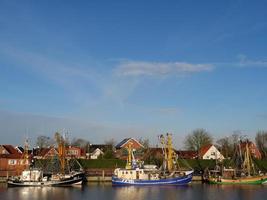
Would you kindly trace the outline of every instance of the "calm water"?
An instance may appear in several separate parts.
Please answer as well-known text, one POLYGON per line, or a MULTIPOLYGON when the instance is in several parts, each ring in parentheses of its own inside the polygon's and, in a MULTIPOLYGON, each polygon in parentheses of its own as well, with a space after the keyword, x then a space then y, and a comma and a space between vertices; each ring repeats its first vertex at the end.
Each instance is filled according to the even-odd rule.
POLYGON ((13 199, 19 200, 38 199, 38 200, 45 199, 57 200, 66 199, 76 199, 74 200, 83 199, 107 199, 130 200, 138 200, 142 199, 161 200, 165 199, 172 200, 188 200, 192 199, 215 200, 238 200, 245 199, 243 200, 258 199, 267 199, 267 186, 221 186, 194 183, 188 186, 179 187, 167 186, 128 187, 112 187, 111 184, 89 184, 84 186, 72 187, 60 187, 32 188, 7 188, 5 184, 0 185, 0 200, 13 199))

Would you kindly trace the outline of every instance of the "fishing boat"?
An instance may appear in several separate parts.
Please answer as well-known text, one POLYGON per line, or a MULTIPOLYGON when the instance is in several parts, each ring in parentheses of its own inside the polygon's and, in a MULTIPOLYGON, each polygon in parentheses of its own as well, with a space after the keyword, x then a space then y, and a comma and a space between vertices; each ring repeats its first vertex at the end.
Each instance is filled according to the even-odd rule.
POLYGON ((43 169, 30 167, 29 163, 28 146, 29 148, 28 143, 25 143, 25 149, 23 155, 26 163, 28 163, 26 169, 22 171, 21 175, 18 177, 11 177, 7 182, 9 187, 10 186, 17 186, 24 187, 29 186, 33 187, 56 186, 64 186, 79 185, 83 183, 85 176, 83 171, 82 168, 78 171, 72 170, 73 171, 68 171, 66 166, 68 165, 68 160, 66 160, 65 140, 64 139, 59 133, 55 133, 55 137, 58 144, 58 155, 60 163, 60 168, 58 172, 56 173, 50 172, 52 173, 44 173, 43 169))
POLYGON ((230 168, 222 167, 222 169, 212 170, 209 175, 207 179, 210 184, 232 185, 249 184, 259 185, 260 184, 267 184, 267 175, 262 174, 258 171, 259 172, 256 171, 255 166, 252 159, 249 147, 249 142, 247 139, 246 141, 242 143, 244 147, 244 149, 242 152, 241 145, 241 141, 237 146, 235 155, 236 167, 234 168, 230 168))
POLYGON ((189 184, 192 180, 193 170, 185 171, 177 170, 176 163, 177 157, 173 149, 172 142, 171 134, 167 134, 167 139, 166 140, 162 134, 160 137, 160 141, 161 141, 164 158, 162 166, 160 170, 156 165, 143 165, 139 163, 135 160, 131 143, 130 142, 126 148, 128 153, 126 168, 116 168, 112 177, 112 185, 134 185, 138 186, 151 185, 185 185, 189 184))

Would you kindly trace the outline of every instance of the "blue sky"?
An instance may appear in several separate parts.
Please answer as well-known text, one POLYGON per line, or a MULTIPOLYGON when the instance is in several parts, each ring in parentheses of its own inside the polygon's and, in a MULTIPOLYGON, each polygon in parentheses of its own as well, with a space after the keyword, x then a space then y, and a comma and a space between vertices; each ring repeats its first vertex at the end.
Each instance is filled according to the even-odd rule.
POLYGON ((257 130, 267 129, 267 54, 267 11, 267 3, 263 1, 130 1, 19 1, 2 0, 0 4, 0 123, 1 143, 21 144, 27 134, 34 141, 35 137, 43 134, 52 136, 56 130, 68 131, 71 137, 82 137, 97 143, 103 142, 109 138, 113 138, 118 141, 126 137, 149 138, 152 144, 157 144, 157 135, 168 132, 173 132, 176 146, 182 147, 185 136, 196 128, 206 128, 217 139, 231 134, 238 129, 253 139, 257 130))

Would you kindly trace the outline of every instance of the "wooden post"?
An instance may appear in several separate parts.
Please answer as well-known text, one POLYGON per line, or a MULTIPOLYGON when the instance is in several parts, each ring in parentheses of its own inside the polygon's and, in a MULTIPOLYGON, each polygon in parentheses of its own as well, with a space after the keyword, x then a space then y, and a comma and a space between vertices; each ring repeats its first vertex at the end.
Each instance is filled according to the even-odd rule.
POLYGON ((7 177, 6 177, 8 181, 9 177, 9 174, 7 170, 7 177))
POLYGON ((102 170, 102 181, 105 181, 105 172, 106 171, 102 170))

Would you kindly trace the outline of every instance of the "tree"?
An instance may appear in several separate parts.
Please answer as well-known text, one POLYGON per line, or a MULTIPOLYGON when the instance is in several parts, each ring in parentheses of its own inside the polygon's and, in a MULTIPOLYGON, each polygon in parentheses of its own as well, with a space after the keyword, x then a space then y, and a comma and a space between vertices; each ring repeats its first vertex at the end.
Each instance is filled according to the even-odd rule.
POLYGON ((87 152, 89 145, 90 147, 90 142, 87 140, 80 138, 74 138, 71 142, 71 146, 80 147, 80 148, 85 150, 85 152, 87 152))
POLYGON ((196 129, 190 134, 186 137, 185 142, 185 147, 188 151, 189 150, 199 151, 201 147, 206 146, 204 145, 212 144, 213 139, 212 138, 211 136, 206 130, 202 129, 196 129))
POLYGON ((112 138, 113 139, 105 140, 105 145, 109 148, 107 149, 105 150, 112 150, 113 151, 115 147, 116 143, 116 141, 112 138))
POLYGON ((149 140, 149 139, 138 138, 140 139, 138 140, 140 144, 142 144, 144 147, 144 149, 148 149, 150 145, 149 140))
POLYGON ((257 147, 261 153, 262 157, 265 158, 267 157, 267 131, 258 131, 256 135, 255 140, 257 147))
POLYGON ((216 145, 217 147, 226 158, 231 158, 235 156, 236 146, 239 142, 241 136, 242 138, 242 134, 238 131, 234 131, 234 132, 231 136, 227 136, 219 139, 216 141, 217 145, 216 145))
POLYGON ((49 137, 47 136, 41 135, 37 137, 36 142, 36 146, 40 148, 45 148, 51 146, 53 144, 53 140, 49 137))

